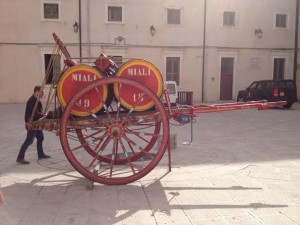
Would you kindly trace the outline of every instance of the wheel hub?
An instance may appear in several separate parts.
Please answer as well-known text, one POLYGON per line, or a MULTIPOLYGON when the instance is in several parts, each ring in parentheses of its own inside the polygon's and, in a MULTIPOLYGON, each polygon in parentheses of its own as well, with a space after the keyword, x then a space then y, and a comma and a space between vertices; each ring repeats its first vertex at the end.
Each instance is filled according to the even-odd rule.
POLYGON ((118 140, 125 134, 123 126, 121 126, 121 125, 117 123, 113 123, 109 128, 108 130, 108 134, 111 139, 118 140))

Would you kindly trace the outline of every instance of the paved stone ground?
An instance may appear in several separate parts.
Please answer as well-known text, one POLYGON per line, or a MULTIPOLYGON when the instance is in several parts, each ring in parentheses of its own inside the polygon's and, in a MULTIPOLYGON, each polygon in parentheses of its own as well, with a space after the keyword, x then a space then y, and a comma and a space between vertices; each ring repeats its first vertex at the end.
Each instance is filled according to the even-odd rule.
POLYGON ((26 159, 31 161, 31 165, 19 165, 15 162, 18 151, 25 137, 23 121, 24 104, 0 104, 0 180, 4 197, 4 204, 0 206, 0 225, 57 225, 76 224, 80 225, 109 224, 127 225, 178 224, 209 225, 232 224, 251 225, 249 224, 292 225, 300 224, 300 103, 296 103, 290 110, 274 109, 265 111, 249 110, 216 113, 200 114, 194 126, 194 138, 191 145, 185 145, 181 143, 190 141, 190 125, 180 126, 172 126, 171 133, 177 135, 177 149, 172 149, 172 172, 168 174, 166 154, 158 166, 149 174, 139 181, 124 186, 109 186, 96 184, 92 190, 86 190, 87 181, 70 166, 61 148, 59 140, 54 134, 45 132, 44 150, 53 158, 38 161, 35 145, 31 146, 26 155, 26 159))

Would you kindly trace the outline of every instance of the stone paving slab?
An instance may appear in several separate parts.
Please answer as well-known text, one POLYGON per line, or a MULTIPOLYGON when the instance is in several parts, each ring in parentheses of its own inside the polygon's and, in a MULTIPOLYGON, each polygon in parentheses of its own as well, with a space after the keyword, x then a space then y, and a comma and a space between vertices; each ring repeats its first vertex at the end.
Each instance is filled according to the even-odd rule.
POLYGON ((177 148, 172 150, 172 171, 168 173, 167 153, 156 168, 143 178, 130 184, 121 186, 110 186, 95 184, 93 189, 87 191, 87 180, 74 170, 66 158, 61 148, 59 138, 55 134, 45 132, 44 148, 46 153, 51 155, 51 159, 37 160, 36 148, 33 144, 26 154, 26 159, 31 161, 31 165, 19 165, 15 162, 18 151, 26 136, 23 121, 24 104, 0 104, 0 181, 4 198, 4 204, 0 206, 0 225, 61 225, 72 224, 76 225, 113 224, 121 225, 144 224, 150 225, 187 224, 221 225, 236 224, 247 225, 258 224, 295 225, 300 224, 300 118, 300 103, 296 103, 290 110, 276 109, 263 111, 249 110, 202 114, 197 118, 193 128, 194 134, 193 141, 189 146, 182 143, 191 141, 190 132, 191 128, 189 124, 182 126, 171 126, 171 133, 177 135, 177 148))

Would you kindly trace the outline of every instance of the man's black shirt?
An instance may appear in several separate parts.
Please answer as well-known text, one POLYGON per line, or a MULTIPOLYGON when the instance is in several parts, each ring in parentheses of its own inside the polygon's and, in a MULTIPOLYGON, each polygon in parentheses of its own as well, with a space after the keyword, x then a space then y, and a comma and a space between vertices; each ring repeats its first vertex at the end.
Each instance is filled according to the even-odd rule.
POLYGON ((25 123, 28 123, 32 114, 36 101, 38 101, 37 107, 35 112, 33 116, 33 121, 35 121, 44 116, 42 114, 43 110, 42 105, 40 101, 33 95, 28 99, 26 106, 25 115, 25 123))

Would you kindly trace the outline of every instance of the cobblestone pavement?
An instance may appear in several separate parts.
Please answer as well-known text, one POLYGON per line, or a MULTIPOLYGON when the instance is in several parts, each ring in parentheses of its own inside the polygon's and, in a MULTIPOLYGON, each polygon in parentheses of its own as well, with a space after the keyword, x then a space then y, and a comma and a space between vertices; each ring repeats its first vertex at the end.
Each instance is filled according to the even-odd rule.
POLYGON ((167 152, 157 167, 145 177, 131 184, 119 186, 110 186, 95 184, 93 190, 87 190, 88 181, 75 171, 66 158, 61 148, 59 138, 54 133, 45 132, 44 153, 51 155, 51 159, 37 160, 35 143, 27 150, 26 159, 30 161, 31 165, 20 165, 15 162, 18 151, 26 136, 23 121, 24 104, 0 104, 0 181, 4 198, 4 204, 0 205, 0 225, 64 225, 68 224, 89 225, 99 224, 103 225, 112 224, 129 225, 176 224, 208 225, 233 224, 248 225, 253 224, 300 225, 300 103, 295 103, 291 110, 277 109, 263 111, 251 110, 201 114, 197 118, 193 126, 193 142, 189 145, 183 145, 184 142, 190 142, 190 124, 183 126, 171 126, 171 134, 177 135, 177 148, 172 150, 172 171, 168 173, 167 152))

